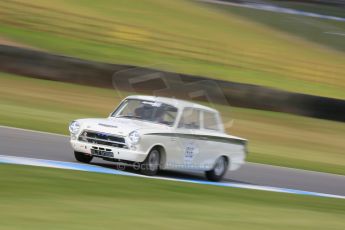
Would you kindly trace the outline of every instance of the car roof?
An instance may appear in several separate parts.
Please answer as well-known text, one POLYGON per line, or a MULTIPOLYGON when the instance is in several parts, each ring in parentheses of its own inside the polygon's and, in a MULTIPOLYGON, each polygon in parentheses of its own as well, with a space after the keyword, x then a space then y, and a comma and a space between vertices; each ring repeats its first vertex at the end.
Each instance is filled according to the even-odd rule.
POLYGON ((194 103, 179 99, 173 98, 163 97, 157 96, 137 95, 134 95, 126 97, 126 99, 135 99, 153 101, 157 101, 174 106, 178 108, 192 107, 193 108, 205 110, 218 113, 218 111, 212 108, 200 104, 194 103))

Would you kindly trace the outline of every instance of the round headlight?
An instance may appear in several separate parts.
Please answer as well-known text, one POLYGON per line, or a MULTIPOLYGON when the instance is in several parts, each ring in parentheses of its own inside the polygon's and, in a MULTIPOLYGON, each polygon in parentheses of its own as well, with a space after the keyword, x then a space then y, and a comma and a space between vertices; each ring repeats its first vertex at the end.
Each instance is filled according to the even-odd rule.
POLYGON ((133 131, 129 134, 129 138, 132 144, 137 144, 140 140, 140 135, 137 131, 133 131))
POLYGON ((74 134, 78 133, 80 129, 80 125, 79 122, 75 121, 71 122, 71 123, 69 127, 69 131, 73 134, 74 134))

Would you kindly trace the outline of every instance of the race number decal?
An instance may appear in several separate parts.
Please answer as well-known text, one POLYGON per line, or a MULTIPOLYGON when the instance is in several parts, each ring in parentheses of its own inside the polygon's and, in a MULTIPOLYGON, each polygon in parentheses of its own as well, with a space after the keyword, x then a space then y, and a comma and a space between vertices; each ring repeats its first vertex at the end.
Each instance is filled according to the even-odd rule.
POLYGON ((185 146, 184 157, 184 161, 187 163, 191 163, 195 157, 199 152, 199 150, 197 146, 193 143, 189 143, 185 146))

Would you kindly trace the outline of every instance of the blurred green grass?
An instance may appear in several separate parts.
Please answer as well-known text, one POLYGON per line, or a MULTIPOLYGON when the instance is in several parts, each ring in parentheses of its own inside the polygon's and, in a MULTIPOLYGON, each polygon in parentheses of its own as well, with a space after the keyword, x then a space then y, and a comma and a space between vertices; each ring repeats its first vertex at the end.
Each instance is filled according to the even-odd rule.
POLYGON ((2 164, 0 168, 0 216, 1 228, 9 230, 16 229, 84 229, 145 229, 227 229, 231 228, 242 229, 321 229, 344 229, 345 204, 344 200, 329 198, 322 198, 248 190, 210 186, 168 181, 120 176, 74 171, 26 166, 19 166, 2 164))
MULTIPOLYGON (((345 145, 345 123, 309 118, 274 112, 218 106, 225 121, 234 118, 233 127, 227 129, 228 133, 240 136, 249 139, 249 161, 333 173, 345 175, 345 157, 344 153, 345 145)), ((111 90, 70 84, 22 77, 8 74, 0 73, 0 125, 4 125, 57 133, 68 134, 68 123, 74 119, 90 117, 107 117, 127 93, 111 90)))
POLYGON ((245 18, 234 13, 224 12, 190 1, 177 0, 173 1, 149 0, 137 1, 131 0, 114 2, 110 0, 92 1, 79 0, 63 1, 53 0, 49 1, 35 0, 29 2, 22 0, 5 0, 0 2, 0 36, 40 49, 77 57, 120 64, 153 65, 172 71, 206 76, 214 78, 267 86, 290 91, 345 99, 344 65, 345 61, 344 53, 292 35, 259 23, 255 18, 245 18))

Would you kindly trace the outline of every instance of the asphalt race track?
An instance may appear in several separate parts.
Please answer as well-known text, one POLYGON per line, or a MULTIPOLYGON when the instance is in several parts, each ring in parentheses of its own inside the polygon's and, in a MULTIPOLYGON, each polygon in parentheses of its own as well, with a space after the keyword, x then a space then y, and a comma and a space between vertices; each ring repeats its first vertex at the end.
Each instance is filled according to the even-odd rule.
MULTIPOLYGON (((260 164, 252 163, 248 163, 237 171, 228 173, 225 178, 225 181, 286 188, 338 195, 345 195, 345 176, 294 169, 260 164)), ((10 128, 4 127, 0 127, 0 155, 4 155, 25 157, 52 160, 72 162, 76 162, 73 155, 72 149, 69 145, 69 139, 67 136, 10 128)), ((196 179, 204 179, 203 174, 194 174, 177 172, 163 171, 160 175, 166 177, 196 179)), ((113 163, 94 158, 93 164, 111 168, 115 168, 113 163)))

